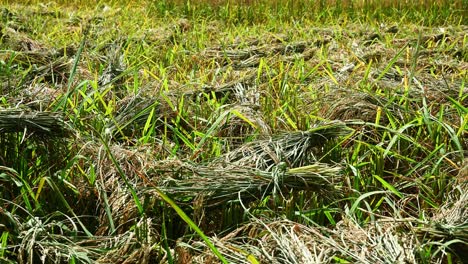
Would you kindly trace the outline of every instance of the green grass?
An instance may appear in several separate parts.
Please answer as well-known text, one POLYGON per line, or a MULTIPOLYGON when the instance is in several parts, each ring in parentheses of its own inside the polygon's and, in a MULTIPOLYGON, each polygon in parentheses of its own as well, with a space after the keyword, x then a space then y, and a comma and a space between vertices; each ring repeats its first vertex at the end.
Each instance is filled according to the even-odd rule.
POLYGON ((467 1, 410 1, 404 4, 396 1, 142 1, 58 1, 45 4, 34 1, 17 2, 1 1, 0 36, 0 263, 63 263, 127 262, 144 263, 336 263, 461 263, 466 258, 468 218, 466 210, 468 137, 467 42, 467 1))

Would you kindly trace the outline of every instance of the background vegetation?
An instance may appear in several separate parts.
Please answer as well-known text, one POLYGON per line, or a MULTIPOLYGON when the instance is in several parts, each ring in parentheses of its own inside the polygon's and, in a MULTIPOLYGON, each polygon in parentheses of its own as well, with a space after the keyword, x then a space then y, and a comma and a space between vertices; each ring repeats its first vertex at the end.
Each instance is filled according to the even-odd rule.
POLYGON ((9 1, 0 1, 0 263, 405 263, 464 263, 468 257, 468 90, 466 86, 468 65, 468 2, 463 1, 165 1, 9 1))

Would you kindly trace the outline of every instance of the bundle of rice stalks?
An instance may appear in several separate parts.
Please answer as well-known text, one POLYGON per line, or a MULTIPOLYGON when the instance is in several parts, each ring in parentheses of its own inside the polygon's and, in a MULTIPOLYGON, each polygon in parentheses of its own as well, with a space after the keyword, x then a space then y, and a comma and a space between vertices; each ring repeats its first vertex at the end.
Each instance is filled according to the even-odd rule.
POLYGON ((50 60, 43 63, 38 66, 34 65, 33 69, 29 75, 28 74, 29 80, 29 84, 37 80, 40 81, 56 85, 62 85, 66 83, 69 79, 70 66, 70 62, 67 57, 53 58, 54 57, 47 59, 50 60))
POLYGON ((441 206, 431 219, 427 225, 420 227, 416 230, 419 235, 429 237, 443 250, 447 247, 454 251, 458 255, 460 259, 468 259, 468 183, 464 182, 457 186, 449 195, 445 204, 441 206))
MULTIPOLYGON (((158 197, 152 188, 154 186, 171 195, 173 199, 181 204, 191 203, 200 200, 205 207, 215 206, 230 200, 258 200, 270 194, 274 196, 287 193, 291 190, 304 190, 316 192, 325 197, 332 198, 338 194, 337 188, 342 181, 339 167, 317 162, 313 159, 301 157, 304 155, 313 155, 313 147, 321 148, 325 140, 350 132, 342 123, 329 123, 306 132, 284 135, 275 139, 258 141, 248 145, 254 155, 237 161, 224 159, 217 160, 208 164, 196 164, 175 159, 171 160, 156 161, 157 152, 161 151, 163 147, 157 149, 144 147, 145 151, 114 145, 110 147, 110 153, 106 154, 103 147, 88 145, 86 151, 92 159, 97 176, 97 184, 101 197, 105 203, 101 204, 99 220, 102 224, 97 233, 102 235, 110 231, 109 227, 110 219, 114 219, 114 224, 119 227, 117 232, 124 230, 138 215, 138 210, 130 188, 134 189, 139 200, 144 200, 148 197, 158 197), (286 159, 273 160, 271 156, 264 152, 269 148, 279 157, 286 157, 286 159), (116 163, 112 161, 111 152, 116 163), (259 167, 254 164, 264 164, 259 167), (284 149, 280 148, 285 145, 284 149)), ((236 150, 233 156, 241 154, 236 150)))
MULTIPOLYGON (((58 86, 65 84, 69 80, 70 65, 71 63, 63 51, 59 51, 51 47, 46 46, 30 38, 26 35, 9 28, 8 27, 6 35, 2 38, 5 42, 7 52, 0 54, 0 59, 3 63, 7 62, 6 69, 13 72, 12 76, 2 76, 1 80, 7 84, 3 91, 8 93, 17 92, 28 94, 28 86, 37 83, 46 83, 58 86), (26 73, 20 72, 25 69, 29 69, 26 73), (23 77, 17 79, 17 75, 23 77)), ((14 93, 11 97, 15 97, 14 93)))
POLYGON ((68 135, 70 131, 66 126, 60 113, 44 112, 36 112, 19 109, 2 109, 0 112, 0 133, 18 133, 22 132, 29 133, 33 133, 36 135, 41 135, 49 137, 62 137, 68 135))
MULTIPOLYGON (((138 94, 138 95, 124 97, 118 102, 116 114, 115 118, 115 122, 109 123, 106 129, 114 138, 129 137, 129 138, 138 137, 149 118, 152 118, 151 121, 157 123, 155 130, 160 130, 165 123, 173 124, 177 114, 171 107, 168 102, 164 100, 161 96, 150 97, 138 94)), ((169 95, 164 98, 169 98, 172 105, 178 99, 173 95, 169 95)), ((186 125, 182 119, 180 123, 186 125)))
MULTIPOLYGON (((209 94, 213 93, 218 98, 222 98, 230 94, 236 94, 236 90, 237 90, 239 86, 244 87, 254 87, 258 77, 257 71, 251 70, 244 71, 234 71, 229 75, 231 75, 227 80, 220 84, 217 83, 213 85, 204 85, 201 91, 196 90, 194 91, 189 91, 184 94, 190 97, 198 96, 202 93, 209 94)), ((263 75, 259 77, 263 79, 263 75)))
POLYGON ((220 65, 227 65, 232 64, 236 69, 251 67, 256 67, 259 63, 261 58, 271 57, 278 55, 283 55, 285 60, 291 60, 295 57, 302 57, 307 60, 311 58, 314 52, 314 48, 325 45, 331 41, 328 38, 324 40, 307 41, 287 42, 276 41, 276 43, 261 43, 262 41, 258 40, 250 41, 250 43, 242 43, 250 46, 241 48, 239 44, 235 44, 230 47, 230 49, 226 49, 223 47, 218 47, 207 49, 201 53, 201 57, 205 57, 207 59, 215 59, 220 65))
POLYGON ((347 120, 353 120, 357 119, 372 123, 377 121, 384 125, 388 123, 388 118, 387 118, 384 111, 388 111, 393 116, 398 117, 401 121, 403 118, 403 112, 396 104, 390 103, 383 97, 378 97, 364 92, 354 91, 350 97, 350 90, 340 89, 336 90, 334 89, 333 93, 326 94, 325 97, 320 97, 320 102, 325 102, 325 107, 320 108, 321 115, 327 119, 344 121, 347 120), (380 116, 380 120, 376 120, 379 111, 384 112, 380 116))
MULTIPOLYGON (((225 110, 219 114, 215 112, 215 119, 221 119, 218 127, 220 128, 218 136, 230 139, 229 146, 238 146, 239 144, 244 142, 246 136, 252 135, 258 132, 262 135, 271 135, 271 129, 265 120, 263 114, 260 109, 260 104, 259 100, 260 96, 256 86, 245 86, 239 83, 235 87, 234 93, 237 103, 231 105, 227 105, 225 110)), ((215 120, 207 122, 209 123, 213 123, 217 121, 215 120)), ((224 109, 224 107, 219 109, 224 109)))
POLYGON ((307 131, 298 131, 277 135, 270 138, 256 141, 248 143, 233 151, 226 154, 214 161, 214 163, 225 164, 234 164, 266 171, 271 171, 273 167, 283 162, 290 168, 302 167, 316 162, 320 160, 321 156, 327 152, 326 146, 329 141, 339 137, 348 135, 352 131, 343 122, 330 122, 317 125, 307 131))
POLYGON ((45 218, 34 217, 18 225, 20 231, 16 236, 11 238, 17 241, 18 246, 10 249, 16 257, 17 263, 138 263, 157 263, 165 258, 164 252, 159 246, 159 235, 151 224, 152 220, 151 218, 142 219, 136 224, 134 229, 129 230, 122 234, 110 236, 95 236, 91 237, 82 235, 77 228, 78 224, 77 219, 69 218, 66 220, 56 220, 62 217, 59 213, 45 218))
POLYGON ((155 167, 156 177, 164 180, 158 184, 163 191, 173 195, 173 199, 180 201, 192 200, 203 196, 203 200, 206 206, 214 206, 239 197, 241 199, 252 200, 252 198, 259 199, 271 193, 280 195, 283 191, 292 189, 297 190, 308 190, 318 192, 332 198, 336 185, 343 181, 340 175, 340 168, 335 166, 333 167, 326 164, 317 163, 302 167, 295 168, 287 170, 285 163, 281 163, 270 171, 266 171, 234 164, 234 165, 220 166, 217 164, 206 166, 194 165, 187 163, 173 163, 165 168, 162 166, 155 167))
MULTIPOLYGON (((401 224, 381 224, 377 223, 367 228, 363 228, 351 223, 343 224, 335 229, 330 229, 322 227, 311 227, 285 220, 276 221, 267 223, 258 220, 242 227, 221 238, 211 239, 215 245, 228 260, 234 263, 289 263, 293 264, 308 263, 417 263, 416 252, 417 242, 412 234, 400 233, 401 224)), ((212 263, 213 255, 207 250, 205 245, 197 242, 191 244, 179 243, 179 247, 184 249, 177 252, 183 252, 186 259, 190 259, 191 262, 178 262, 182 263, 212 263)))
POLYGON ((185 201, 202 196, 207 205, 216 205, 237 197, 250 199, 254 198, 259 199, 270 193, 274 195, 281 194, 286 190, 308 190, 328 195, 325 197, 332 197, 337 183, 341 182, 340 167, 318 162, 317 156, 324 152, 327 141, 337 137, 346 135, 351 131, 343 123, 332 122, 325 124, 318 125, 314 128, 304 132, 294 132, 248 143, 206 165, 194 164, 173 160, 164 161, 154 166, 148 174, 151 179, 166 192, 174 195, 174 200, 185 201))
MULTIPOLYGON (((2 46, 6 47, 10 50, 21 52, 41 52, 43 54, 47 54, 47 48, 44 44, 30 38, 28 35, 18 31, 11 27, 6 27, 2 33, 2 46)), ((34 59, 33 62, 37 62, 34 59)), ((43 56, 39 56, 39 58, 41 57, 43 56)))
POLYGON ((106 242, 99 245, 108 250, 105 254, 103 254, 97 259, 95 263, 117 263, 121 264, 140 263, 146 264, 151 263, 166 263, 167 252, 161 248, 160 234, 156 231, 153 223, 153 219, 149 218, 141 218, 138 223, 135 224, 134 228, 114 237, 110 237, 106 242))
POLYGON ((221 113, 218 118, 223 118, 219 124, 220 130, 217 136, 230 139, 229 146, 235 147, 244 142, 245 138, 258 132, 262 135, 271 135, 271 129, 265 120, 262 112, 248 105, 236 105, 231 106, 221 113))
POLYGON ((66 221, 59 221, 53 220, 53 215, 50 218, 44 219, 37 217, 31 218, 27 221, 22 223, 19 228, 20 232, 16 238, 19 246, 14 250, 18 263, 61 263, 71 261, 71 260, 82 263, 93 263, 93 259, 99 258, 100 250, 97 246, 100 240, 88 239, 78 236, 77 223, 70 218, 66 221))
MULTIPOLYGON (((87 164, 82 167, 88 168, 86 173, 95 177, 96 181, 94 191, 99 198, 98 203, 90 206, 99 212, 99 226, 96 232, 99 235, 106 235, 110 233, 115 233, 122 234, 129 226, 133 225, 139 214, 135 199, 132 195, 132 190, 136 190, 138 199, 143 199, 149 192, 145 181, 147 173, 156 163, 156 157, 164 151, 163 146, 155 144, 143 146, 138 148, 121 146, 116 144, 109 146, 109 150, 107 153, 105 145, 89 142, 83 148, 79 154, 88 157, 87 164)), ((93 193, 85 192, 89 183, 86 181, 75 181, 74 183, 77 189, 82 190, 82 195, 89 194, 84 199, 92 200, 93 193)))
POLYGON ((58 89, 56 85, 48 85, 44 83, 34 82, 26 88, 21 91, 22 96, 21 100, 27 103, 29 107, 37 110, 47 108, 56 100, 61 96, 63 96, 64 90, 58 89))
POLYGON ((184 200, 202 196, 207 205, 216 205, 220 203, 237 197, 244 198, 254 198, 259 199, 271 192, 275 195, 280 194, 285 190, 308 190, 329 195, 326 197, 332 197, 337 183, 341 182, 340 168, 319 162, 317 156, 324 152, 327 141, 337 137, 346 135, 351 131, 343 123, 333 122, 319 125, 314 128, 304 132, 294 132, 248 143, 206 165, 197 165, 184 162, 165 161, 154 167, 152 175, 153 179, 165 179, 157 184, 165 191, 174 195, 176 200, 184 200))
POLYGON ((111 83, 115 83, 119 97, 122 97, 125 93, 120 89, 123 83, 120 79, 122 74, 127 70, 127 66, 124 60, 122 49, 124 44, 122 39, 118 39, 112 42, 114 43, 109 43, 98 51, 106 55, 101 56, 100 61, 102 64, 107 65, 98 79, 98 84, 101 86, 105 86, 111 83))
POLYGON ((34 175, 53 172, 63 166, 66 159, 70 153, 67 143, 67 137, 71 135, 71 131, 66 125, 59 113, 44 112, 40 112, 18 109, 4 109, 0 111, 0 158, 2 165, 12 168, 20 173, 30 173, 34 175), (33 166, 24 166, 23 163, 26 164, 36 164, 33 166))

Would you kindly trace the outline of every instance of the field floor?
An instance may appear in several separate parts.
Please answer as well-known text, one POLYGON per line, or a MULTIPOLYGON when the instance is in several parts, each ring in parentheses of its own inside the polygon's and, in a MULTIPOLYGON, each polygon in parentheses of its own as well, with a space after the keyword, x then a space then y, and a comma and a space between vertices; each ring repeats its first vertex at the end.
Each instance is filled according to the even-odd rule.
POLYGON ((14 3, 0 0, 0 263, 422 263, 468 263, 468 5, 467 1, 407 1, 402 5, 388 1, 226 1, 115 1, 111 2, 71 1, 14 3))

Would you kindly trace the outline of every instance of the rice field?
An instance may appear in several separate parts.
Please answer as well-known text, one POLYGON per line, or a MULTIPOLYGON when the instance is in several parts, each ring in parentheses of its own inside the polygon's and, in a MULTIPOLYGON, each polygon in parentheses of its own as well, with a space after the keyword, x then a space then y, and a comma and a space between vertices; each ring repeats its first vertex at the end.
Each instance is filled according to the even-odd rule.
POLYGON ((464 1, 343 1, 281 0, 237 1, 219 0, 57 1, 53 2, 0 0, 0 263, 375 263, 468 263, 468 3, 464 1))

